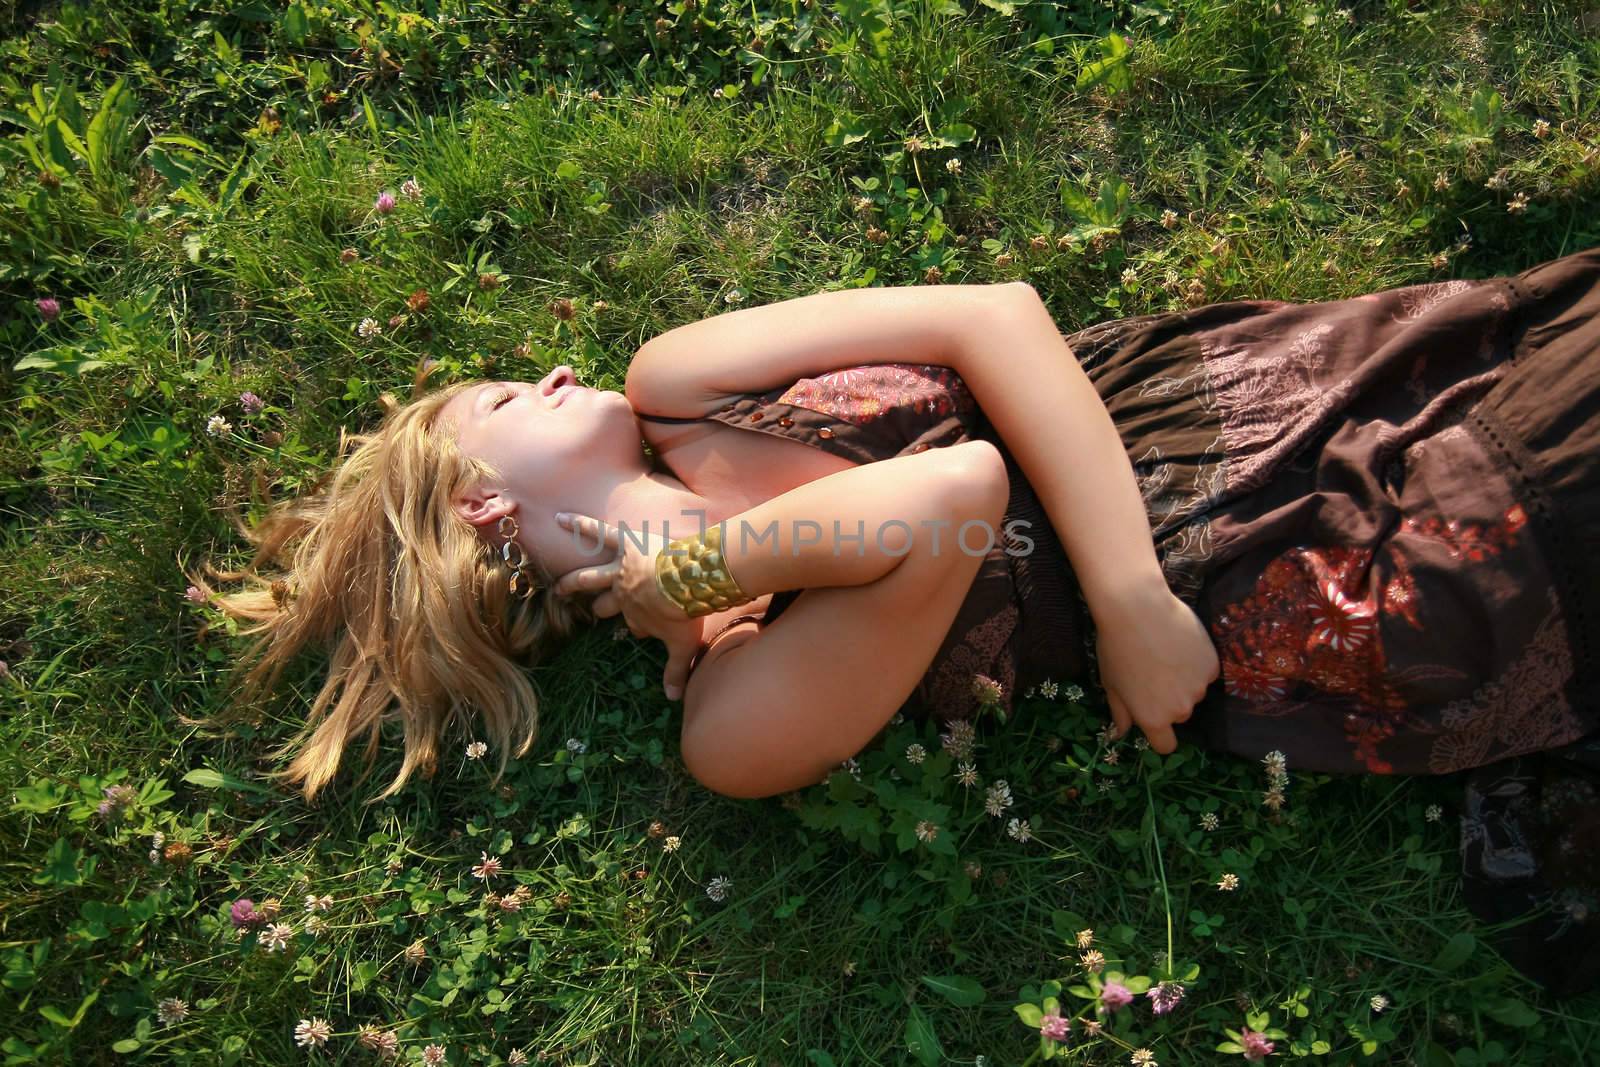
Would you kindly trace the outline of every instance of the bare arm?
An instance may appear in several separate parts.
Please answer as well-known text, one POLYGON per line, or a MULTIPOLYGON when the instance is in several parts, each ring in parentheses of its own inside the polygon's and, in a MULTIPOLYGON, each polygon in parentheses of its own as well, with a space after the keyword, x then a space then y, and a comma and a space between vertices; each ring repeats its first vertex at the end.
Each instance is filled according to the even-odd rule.
POLYGON ((1024 282, 1003 285, 1005 307, 990 316, 984 342, 962 351, 956 369, 1028 479, 1058 533, 1099 627, 1121 622, 1128 611, 1167 591, 1155 552, 1146 510, 1124 444, 1105 406, 1035 290, 1024 282))
POLYGON ((1220 671, 1219 657, 1200 617, 1168 589, 1157 559, 1142 497, 1121 437, 1100 397, 1030 285, 1005 286, 1011 306, 993 316, 986 344, 966 350, 957 369, 1034 488, 1064 546, 1094 618, 1101 680, 1118 734, 1137 723, 1158 753, 1172 753, 1177 744, 1172 724, 1186 721, 1220 671))
MULTIPOLYGON (((999 452, 986 441, 969 441, 855 467, 809 482, 724 520, 723 555, 733 577, 751 596, 794 589, 860 585, 879 579, 903 558, 910 543, 927 545, 938 554, 965 554, 983 556, 988 550, 985 531, 974 526, 958 544, 959 527, 938 519, 928 504, 942 500, 952 482, 960 489, 963 478, 983 486, 1006 482, 1005 466, 999 452)), ((1001 530, 991 524, 992 541, 999 543, 1001 530)))
POLYGON ((915 689, 960 608, 983 557, 984 537, 972 527, 968 553, 957 546, 956 533, 967 521, 999 526, 1010 488, 999 452, 986 442, 970 442, 858 467, 819 479, 742 514, 758 529, 771 517, 785 530, 795 518, 821 522, 827 543, 791 558, 787 542, 774 557, 764 550, 729 554, 733 575, 763 591, 805 586, 807 590, 762 634, 707 661, 690 676, 684 703, 682 754, 686 766, 701 784, 730 797, 764 797, 813 784, 841 761, 860 752, 915 689), (864 553, 858 557, 852 543, 833 556, 831 530, 836 519, 847 534, 865 525, 864 553), (885 535, 887 553, 877 548, 875 530, 889 520, 906 522, 915 532, 910 544, 895 530, 885 535), (933 550, 932 526, 943 527, 939 549, 933 550))
POLYGON ((1200 619, 1170 592, 1161 573, 1132 464, 1106 408, 1032 286, 1016 282, 999 285, 902 287, 831 292, 729 314, 677 329, 647 343, 629 373, 628 396, 637 411, 694 417, 734 394, 760 391, 838 367, 875 362, 925 362, 948 366, 959 373, 1031 483, 1063 543, 1098 629, 1100 672, 1117 726, 1123 730, 1137 721, 1160 753, 1176 747, 1170 723, 1184 721, 1219 672, 1219 659, 1200 619))
MULTIPOLYGON (((939 647, 997 533, 1009 495, 1006 467, 998 450, 986 441, 968 442, 852 468, 810 482, 729 518, 723 548, 729 570, 750 595, 800 588, 806 591, 765 631, 742 645, 715 649, 686 681, 682 750, 685 765, 703 785, 730 796, 761 797, 808 785, 866 744, 914 689, 939 647), (774 535, 761 541, 738 536, 745 527, 763 533, 771 526, 774 535), (813 522, 822 537, 810 537, 803 524, 813 522)), ((612 563, 568 573, 556 583, 557 592, 606 589, 636 633, 662 637, 674 659, 693 650, 673 643, 684 616, 655 587, 655 554, 665 544, 640 546, 634 537, 606 529, 607 543, 620 552, 612 563)), ((592 538, 596 532, 595 517, 578 516, 574 527, 592 538)))
POLYGON ((831 291, 730 312, 681 326, 650 339, 638 351, 628 369, 625 390, 631 406, 640 413, 679 417, 699 417, 732 395, 763 391, 832 370, 872 363, 914 362, 953 367, 974 341, 1007 284, 885 287, 831 291))
POLYGON ((645 342, 628 368, 627 396, 636 411, 687 418, 701 415, 733 395, 758 392, 834 369, 868 363, 911 362, 949 366, 959 373, 1034 487, 1063 543, 1098 622, 1107 624, 1129 604, 1165 590, 1132 467, 1110 416, 1031 285, 1015 282, 990 285, 906 286, 831 291, 727 313, 678 327, 645 342))

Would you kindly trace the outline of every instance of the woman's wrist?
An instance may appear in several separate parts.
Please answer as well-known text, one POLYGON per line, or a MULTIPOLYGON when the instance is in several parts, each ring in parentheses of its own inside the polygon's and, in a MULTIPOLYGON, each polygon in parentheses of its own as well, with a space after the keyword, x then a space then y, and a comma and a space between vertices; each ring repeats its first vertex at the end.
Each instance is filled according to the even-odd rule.
POLYGON ((1129 574, 1121 574, 1111 581, 1092 588, 1086 586, 1084 590, 1085 599, 1097 628, 1133 622, 1150 610, 1167 602, 1173 596, 1160 569, 1156 568, 1129 574))
POLYGON ((690 618, 704 616, 752 601, 759 595, 746 592, 732 575, 722 550, 724 525, 709 525, 702 533, 672 540, 657 554, 655 570, 656 583, 661 592, 690 618))

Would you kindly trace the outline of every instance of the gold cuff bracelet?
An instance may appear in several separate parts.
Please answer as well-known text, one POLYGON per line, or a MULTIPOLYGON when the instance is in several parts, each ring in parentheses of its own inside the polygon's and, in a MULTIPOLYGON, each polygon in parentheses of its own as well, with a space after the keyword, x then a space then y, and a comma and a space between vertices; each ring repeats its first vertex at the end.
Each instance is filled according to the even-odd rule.
POLYGON ((729 571, 722 550, 722 525, 718 524, 693 537, 673 539, 656 557, 656 583, 664 595, 682 608, 688 617, 699 617, 752 601, 755 597, 744 592, 729 571))

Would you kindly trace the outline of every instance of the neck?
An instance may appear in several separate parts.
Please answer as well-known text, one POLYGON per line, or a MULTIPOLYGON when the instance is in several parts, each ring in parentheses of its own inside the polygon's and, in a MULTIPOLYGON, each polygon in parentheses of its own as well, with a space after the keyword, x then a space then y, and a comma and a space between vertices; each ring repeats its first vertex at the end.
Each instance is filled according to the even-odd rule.
POLYGON ((609 547, 594 552, 595 540, 589 535, 577 535, 554 524, 554 513, 564 510, 596 518, 619 530, 619 536, 637 545, 644 536, 676 538, 694 536, 707 527, 748 508, 749 503, 721 494, 707 496, 693 491, 665 469, 641 469, 614 480, 588 483, 575 499, 543 511, 532 530, 524 522, 521 542, 538 554, 555 578, 577 568, 610 562, 615 556, 609 547))

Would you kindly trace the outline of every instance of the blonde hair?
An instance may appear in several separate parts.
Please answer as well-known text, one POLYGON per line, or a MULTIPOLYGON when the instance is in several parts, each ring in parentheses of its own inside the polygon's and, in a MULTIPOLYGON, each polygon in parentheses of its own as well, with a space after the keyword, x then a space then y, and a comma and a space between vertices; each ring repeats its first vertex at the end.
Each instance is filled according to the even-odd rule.
POLYGON ((537 559, 528 559, 537 591, 525 600, 508 591, 509 567, 450 506, 459 492, 499 474, 491 465, 461 453, 451 432, 435 425, 445 404, 478 381, 459 382, 423 396, 424 382, 437 366, 430 360, 416 373, 411 403, 401 406, 391 392, 382 395, 383 422, 373 434, 340 434, 341 465, 323 477, 304 498, 279 504, 251 531, 229 506, 234 528, 258 550, 255 559, 242 571, 222 571, 204 563, 206 576, 247 584, 244 590, 220 595, 185 567, 190 579, 228 618, 256 623, 238 633, 259 636, 229 677, 230 686, 244 674, 235 709, 253 704, 276 685, 285 667, 306 644, 333 645, 328 674, 299 734, 274 754, 293 761, 273 775, 299 787, 309 801, 334 778, 346 746, 364 740, 367 775, 375 758, 383 725, 398 719, 404 731, 404 756, 398 775, 374 800, 393 795, 417 771, 429 777, 436 770, 441 741, 451 727, 466 727, 475 712, 487 738, 499 751, 497 781, 511 755, 523 756, 537 738, 538 699, 520 664, 534 661, 596 617, 580 598, 555 598, 549 590, 554 578, 537 559), (288 568, 264 575, 259 568, 275 561, 298 538, 288 568))

